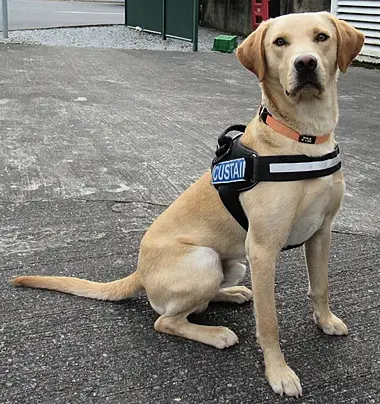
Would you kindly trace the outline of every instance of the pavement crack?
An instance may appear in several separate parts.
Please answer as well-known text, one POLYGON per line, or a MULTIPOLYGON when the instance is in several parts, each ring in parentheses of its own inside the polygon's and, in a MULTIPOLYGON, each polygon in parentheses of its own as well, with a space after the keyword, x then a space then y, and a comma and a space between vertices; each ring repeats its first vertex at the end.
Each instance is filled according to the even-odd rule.
POLYGON ((376 235, 365 234, 357 232, 344 231, 336 230, 332 230, 332 233, 337 234, 347 235, 358 236, 370 238, 376 238, 376 239, 380 238, 380 236, 376 235))
POLYGON ((102 202, 113 203, 128 204, 137 203, 166 208, 170 205, 166 204, 149 201, 137 200, 132 200, 98 199, 76 198, 71 198, 69 199, 60 199, 38 200, 34 200, 12 201, 0 201, 0 204, 7 205, 18 205, 34 203, 54 203, 62 201, 85 202, 102 202))
MULTIPOLYGON (((169 204, 165 204, 148 201, 134 201, 118 200, 114 200, 111 202, 118 203, 130 204, 133 203, 141 203, 153 206, 162 207, 166 208, 169 207, 169 204)), ((99 201, 103 201, 103 200, 99 200, 99 201)), ((106 200, 104 200, 104 201, 108 201, 106 200)), ((90 199, 89 201, 91 201, 90 199)))

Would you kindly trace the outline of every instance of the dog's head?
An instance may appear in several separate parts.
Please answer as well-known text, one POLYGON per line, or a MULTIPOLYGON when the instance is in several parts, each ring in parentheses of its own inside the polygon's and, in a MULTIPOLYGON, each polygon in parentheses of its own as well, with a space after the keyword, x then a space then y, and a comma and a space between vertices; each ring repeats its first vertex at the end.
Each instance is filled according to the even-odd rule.
POLYGON ((318 13, 290 14, 263 22, 237 49, 237 56, 241 63, 258 77, 259 81, 267 81, 282 88, 287 97, 297 98, 300 94, 314 96, 322 94, 331 81, 335 79, 338 68, 345 73, 349 65, 359 52, 364 42, 364 36, 361 32, 326 12, 318 13))

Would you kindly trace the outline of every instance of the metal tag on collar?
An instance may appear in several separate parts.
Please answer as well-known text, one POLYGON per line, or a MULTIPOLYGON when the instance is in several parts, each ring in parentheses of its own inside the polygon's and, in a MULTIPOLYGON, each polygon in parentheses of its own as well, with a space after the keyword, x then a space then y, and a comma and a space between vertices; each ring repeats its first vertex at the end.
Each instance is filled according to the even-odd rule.
POLYGON ((304 134, 302 135, 303 134, 299 135, 298 141, 302 143, 311 144, 315 144, 316 140, 316 136, 304 134))

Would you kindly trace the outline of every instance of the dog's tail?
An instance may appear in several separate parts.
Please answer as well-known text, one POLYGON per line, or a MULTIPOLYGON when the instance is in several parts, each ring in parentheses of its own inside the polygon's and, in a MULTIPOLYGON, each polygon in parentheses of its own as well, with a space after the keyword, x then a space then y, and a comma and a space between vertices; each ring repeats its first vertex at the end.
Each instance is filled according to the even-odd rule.
POLYGON ((122 300, 131 297, 144 289, 137 271, 125 278, 111 282, 105 283, 99 283, 77 278, 67 277, 43 276, 19 276, 12 280, 11 283, 16 286, 21 286, 35 288, 48 289, 95 299, 115 301, 122 300))

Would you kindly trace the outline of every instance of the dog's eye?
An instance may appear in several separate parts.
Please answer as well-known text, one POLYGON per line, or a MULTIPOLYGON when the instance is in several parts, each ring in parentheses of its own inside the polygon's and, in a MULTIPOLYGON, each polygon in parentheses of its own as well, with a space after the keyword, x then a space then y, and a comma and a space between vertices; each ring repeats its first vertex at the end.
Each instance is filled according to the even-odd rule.
POLYGON ((316 39, 318 42, 322 42, 326 41, 329 37, 329 36, 323 33, 319 33, 316 38, 316 39))
POLYGON ((278 38, 274 41, 274 44, 280 47, 285 45, 286 44, 286 40, 285 42, 284 38, 280 37, 278 38))

